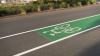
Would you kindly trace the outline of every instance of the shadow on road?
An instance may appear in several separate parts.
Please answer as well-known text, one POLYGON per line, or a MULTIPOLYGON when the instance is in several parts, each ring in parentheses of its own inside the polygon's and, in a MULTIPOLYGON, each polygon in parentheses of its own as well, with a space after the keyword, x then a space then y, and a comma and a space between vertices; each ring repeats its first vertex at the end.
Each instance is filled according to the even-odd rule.
POLYGON ((100 41, 98 42, 93 45, 89 47, 85 50, 82 52, 80 52, 82 53, 77 56, 100 56, 100 41))

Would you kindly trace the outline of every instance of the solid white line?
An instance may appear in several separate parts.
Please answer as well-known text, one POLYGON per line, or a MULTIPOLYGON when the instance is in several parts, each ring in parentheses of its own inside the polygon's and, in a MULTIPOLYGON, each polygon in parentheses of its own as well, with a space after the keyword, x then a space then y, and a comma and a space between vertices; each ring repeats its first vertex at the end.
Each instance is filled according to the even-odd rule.
POLYGON ((33 48, 23 52, 13 55, 14 56, 21 56, 26 54, 37 50, 48 46, 59 42, 72 37, 77 35, 88 31, 94 29, 98 27, 100 27, 100 25, 99 25, 95 27, 92 27, 92 28, 79 32, 74 34, 67 37, 62 38, 55 41, 50 42, 40 46, 33 48))
POLYGON ((98 15, 95 15, 87 17, 74 20, 66 22, 53 25, 41 28, 30 30, 27 31, 14 34, 2 37, 0 37, 0 40, 3 39, 11 37, 16 36, 23 34, 28 33, 39 30, 46 28, 55 26, 63 24, 72 22, 81 20, 86 19, 97 16, 100 16, 100 14, 96 14, 98 15))

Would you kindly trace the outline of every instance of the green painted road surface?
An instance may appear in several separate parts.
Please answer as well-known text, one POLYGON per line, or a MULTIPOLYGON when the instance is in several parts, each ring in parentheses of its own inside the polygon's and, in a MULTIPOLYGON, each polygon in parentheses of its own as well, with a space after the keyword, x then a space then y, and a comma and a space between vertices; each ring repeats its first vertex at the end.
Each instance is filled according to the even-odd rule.
POLYGON ((67 22, 61 23, 62 24, 57 24, 57 25, 45 28, 41 29, 37 31, 40 35, 50 40, 51 41, 53 41, 66 37, 79 32, 89 29, 96 26, 100 25, 100 15, 96 15, 92 17, 88 17, 75 20, 67 22))

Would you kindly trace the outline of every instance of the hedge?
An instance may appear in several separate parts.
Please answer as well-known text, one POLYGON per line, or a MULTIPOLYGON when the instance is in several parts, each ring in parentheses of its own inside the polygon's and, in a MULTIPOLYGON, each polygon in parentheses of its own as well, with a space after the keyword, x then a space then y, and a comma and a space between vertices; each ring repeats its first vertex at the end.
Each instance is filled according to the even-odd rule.
MULTIPOLYGON (((25 14, 30 12, 44 11, 44 10, 48 10, 48 9, 67 8, 67 7, 76 7, 76 6, 89 5, 89 4, 93 4, 96 3, 96 0, 58 0, 58 1, 54 1, 54 0, 42 0, 42 2, 38 2, 38 1, 37 2, 31 2, 27 4, 18 4, 18 5, 14 5, 13 3, 12 5, 5 4, 5 5, 4 4, 2 5, 2 4, 0 5, 0 16, 6 16, 6 15, 25 14)), ((41 1, 41 0, 40 0, 41 1)))

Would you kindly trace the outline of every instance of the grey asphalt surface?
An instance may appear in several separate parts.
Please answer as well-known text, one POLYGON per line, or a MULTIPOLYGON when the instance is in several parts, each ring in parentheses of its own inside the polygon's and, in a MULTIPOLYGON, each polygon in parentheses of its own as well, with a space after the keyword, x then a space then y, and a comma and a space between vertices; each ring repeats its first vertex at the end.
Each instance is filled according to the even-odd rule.
MULTIPOLYGON (((6 36, 17 33, 22 32, 29 30, 35 29, 47 26, 56 24, 72 20, 85 17, 88 16, 99 14, 100 14, 100 5, 95 5, 91 6, 87 6, 79 8, 74 8, 62 10, 53 11, 40 13, 31 14, 26 16, 9 17, 9 18, 0 19, 0 37, 6 36)), ((95 54, 98 53, 100 56, 99 52, 100 52, 99 44, 100 38, 99 39, 100 35, 100 28, 99 28, 92 30, 88 32, 81 34, 69 39, 67 39, 56 44, 52 45, 49 46, 35 51, 36 52, 32 52, 25 55, 23 56, 83 56, 81 55, 86 56, 90 56, 88 55, 93 56, 91 55, 96 56, 95 54)), ((12 37, 4 39, 1 39, 0 42, 0 56, 11 56, 13 55, 27 50, 38 46, 46 43, 50 42, 49 40, 41 36, 35 32, 32 32, 28 33, 12 37)))
POLYGON ((100 56, 100 27, 98 28, 87 32, 73 37, 60 42, 49 46, 43 48, 35 51, 27 54, 22 56, 100 56))

